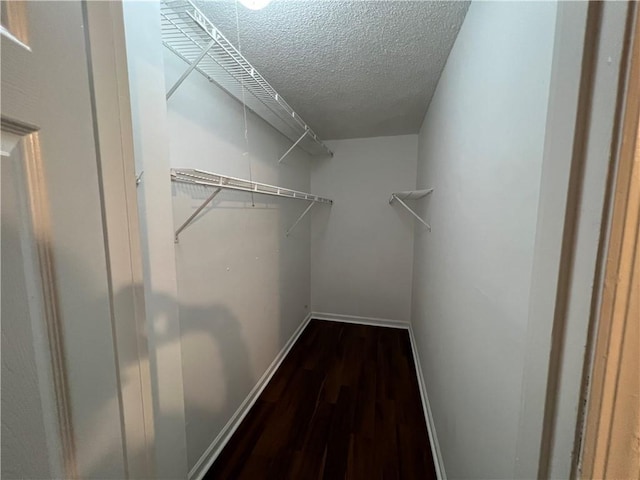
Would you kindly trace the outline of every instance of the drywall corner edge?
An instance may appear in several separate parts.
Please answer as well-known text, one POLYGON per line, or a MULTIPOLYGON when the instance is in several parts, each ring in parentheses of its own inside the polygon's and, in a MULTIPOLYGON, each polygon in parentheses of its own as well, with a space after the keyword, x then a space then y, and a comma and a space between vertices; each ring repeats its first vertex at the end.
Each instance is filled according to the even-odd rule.
POLYGON ((199 460, 189 472, 188 477, 189 480, 203 480, 206 474, 258 399, 261 394, 277 371, 288 354, 308 325, 313 316, 310 312, 293 333, 281 350, 234 414, 205 451, 199 460))

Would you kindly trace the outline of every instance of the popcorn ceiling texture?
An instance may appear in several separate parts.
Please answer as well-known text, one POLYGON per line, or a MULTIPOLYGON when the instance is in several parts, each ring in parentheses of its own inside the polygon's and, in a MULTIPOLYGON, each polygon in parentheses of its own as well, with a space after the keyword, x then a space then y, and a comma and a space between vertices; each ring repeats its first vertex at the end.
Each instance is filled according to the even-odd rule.
MULTIPOLYGON (((316 132, 323 139, 338 139, 410 134, 418 132, 427 108, 467 10, 470 2, 392 1, 355 1, 275 0, 262 10, 252 11, 237 3, 242 53, 316 132)), ((197 2, 198 6, 237 48, 236 17, 234 0, 197 2)))

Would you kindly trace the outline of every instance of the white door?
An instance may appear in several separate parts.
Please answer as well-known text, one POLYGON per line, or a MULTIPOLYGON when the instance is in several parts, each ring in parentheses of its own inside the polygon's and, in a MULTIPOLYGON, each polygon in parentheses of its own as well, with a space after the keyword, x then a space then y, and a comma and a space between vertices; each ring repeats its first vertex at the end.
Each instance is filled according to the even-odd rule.
POLYGON ((137 320, 145 317, 135 283, 141 270, 136 250, 137 234, 127 207, 120 207, 135 188, 135 177, 129 178, 120 128, 127 124, 120 115, 116 74, 114 60, 120 39, 107 38, 117 30, 119 5, 74 1, 46 2, 2 2, 2 119, 1 202, 2 410, 2 478, 136 478, 152 476, 150 464, 153 429, 149 404, 144 332, 137 320), (96 81, 96 68, 105 73, 96 81))

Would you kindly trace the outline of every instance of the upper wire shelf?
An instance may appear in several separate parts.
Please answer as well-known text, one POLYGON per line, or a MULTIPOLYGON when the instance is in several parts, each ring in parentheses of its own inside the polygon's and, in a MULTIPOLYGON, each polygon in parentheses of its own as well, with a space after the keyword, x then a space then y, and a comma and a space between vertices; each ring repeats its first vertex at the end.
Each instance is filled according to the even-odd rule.
MULTIPOLYGON (((334 155, 331 151, 276 91, 190 0, 164 0, 161 5, 161 23, 163 44, 187 63, 189 67, 167 94, 168 99, 182 82, 192 71, 196 70, 219 86, 246 106, 305 151, 313 155, 334 155)), ((289 153, 290 149, 280 160, 289 153)))

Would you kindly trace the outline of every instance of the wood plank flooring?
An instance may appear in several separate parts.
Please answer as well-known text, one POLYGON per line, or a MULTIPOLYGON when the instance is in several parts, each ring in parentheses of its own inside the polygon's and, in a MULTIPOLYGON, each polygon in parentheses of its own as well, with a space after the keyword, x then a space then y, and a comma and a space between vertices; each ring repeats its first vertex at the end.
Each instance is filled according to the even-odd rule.
POLYGON ((407 330, 312 320, 221 454, 205 476, 206 480, 221 479, 419 479, 428 480, 436 477, 407 330))

